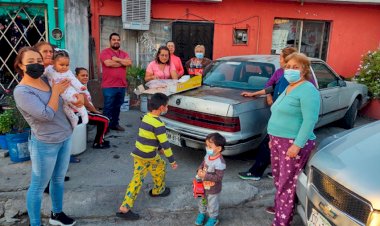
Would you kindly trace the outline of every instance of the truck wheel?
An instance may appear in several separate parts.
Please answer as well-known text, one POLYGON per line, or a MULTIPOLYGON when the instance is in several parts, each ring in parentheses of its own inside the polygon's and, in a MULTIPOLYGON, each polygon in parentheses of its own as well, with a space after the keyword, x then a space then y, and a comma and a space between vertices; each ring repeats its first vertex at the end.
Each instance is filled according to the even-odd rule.
POLYGON ((359 100, 357 99, 356 98, 344 116, 341 120, 341 126, 346 129, 350 129, 354 127, 354 124, 357 117, 358 109, 359 100))

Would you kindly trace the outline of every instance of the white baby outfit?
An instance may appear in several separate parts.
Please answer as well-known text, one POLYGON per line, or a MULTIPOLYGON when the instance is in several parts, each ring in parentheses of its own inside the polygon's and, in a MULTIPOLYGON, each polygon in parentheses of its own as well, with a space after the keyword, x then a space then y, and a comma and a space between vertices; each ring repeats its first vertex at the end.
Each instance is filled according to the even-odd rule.
POLYGON ((45 70, 45 74, 47 77, 51 87, 53 83, 57 83, 64 79, 69 79, 71 84, 61 95, 62 99, 64 100, 63 109, 71 124, 74 129, 77 126, 79 119, 75 112, 78 112, 82 119, 82 123, 87 124, 88 122, 88 115, 85 106, 79 108, 72 104, 73 103, 77 102, 77 98, 73 95, 80 93, 84 93, 88 96, 89 94, 87 90, 81 90, 84 85, 75 77, 73 73, 69 70, 67 72, 61 73, 57 72, 50 64, 45 70))

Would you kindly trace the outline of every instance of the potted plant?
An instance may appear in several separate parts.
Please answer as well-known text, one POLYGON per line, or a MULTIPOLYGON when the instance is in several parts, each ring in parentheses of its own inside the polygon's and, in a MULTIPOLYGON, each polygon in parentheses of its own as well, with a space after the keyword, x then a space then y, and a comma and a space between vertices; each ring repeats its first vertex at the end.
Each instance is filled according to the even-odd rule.
POLYGON ((10 131, 6 135, 6 139, 9 151, 9 154, 12 162, 20 162, 29 160, 30 156, 28 148, 28 138, 30 133, 30 129, 28 124, 23 117, 18 109, 14 100, 13 95, 8 95, 10 96, 6 96, 7 111, 9 111, 12 116, 12 125, 10 131))
POLYGON ((8 133, 12 130, 13 122, 13 117, 12 110, 8 109, 5 109, 0 115, 0 148, 3 149, 8 149, 8 146, 6 140, 6 135, 4 135, 8 133))
POLYGON ((128 82, 128 93, 130 96, 131 106, 135 106, 138 104, 138 100, 136 95, 134 92, 135 89, 140 85, 144 85, 145 81, 144 79, 145 77, 145 72, 146 70, 140 66, 132 66, 128 68, 126 77, 128 82))
POLYGON ((10 96, 6 96, 7 109, 11 112, 13 118, 12 123, 12 127, 10 133, 22 133, 26 131, 30 131, 29 125, 28 124, 16 106, 15 99, 14 101, 13 95, 8 95, 10 96))
POLYGON ((365 85, 368 87, 368 92, 371 99, 368 105, 364 108, 362 112, 366 115, 373 118, 380 119, 380 49, 373 51, 368 51, 362 58, 361 64, 359 66, 358 70, 358 74, 356 78, 356 81, 365 85))

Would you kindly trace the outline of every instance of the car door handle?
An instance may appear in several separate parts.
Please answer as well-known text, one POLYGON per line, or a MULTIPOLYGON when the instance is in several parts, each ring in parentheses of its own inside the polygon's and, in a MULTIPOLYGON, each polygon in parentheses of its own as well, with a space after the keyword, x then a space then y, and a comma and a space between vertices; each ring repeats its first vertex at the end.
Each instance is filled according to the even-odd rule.
POLYGON ((323 96, 323 98, 327 99, 333 97, 331 96, 323 96))

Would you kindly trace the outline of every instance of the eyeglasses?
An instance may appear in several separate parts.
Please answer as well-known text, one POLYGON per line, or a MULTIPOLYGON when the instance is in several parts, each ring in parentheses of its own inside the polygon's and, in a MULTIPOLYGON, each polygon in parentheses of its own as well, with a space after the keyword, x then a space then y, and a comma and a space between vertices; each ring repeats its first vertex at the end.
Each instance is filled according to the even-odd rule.
POLYGON ((285 69, 293 69, 298 70, 302 68, 302 67, 295 65, 287 65, 286 64, 285 69))

